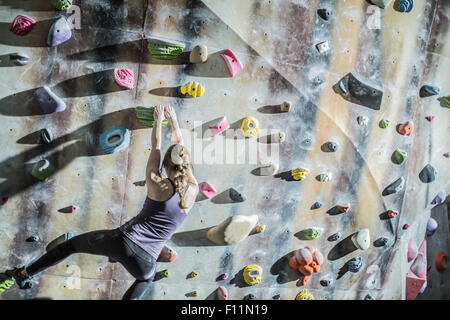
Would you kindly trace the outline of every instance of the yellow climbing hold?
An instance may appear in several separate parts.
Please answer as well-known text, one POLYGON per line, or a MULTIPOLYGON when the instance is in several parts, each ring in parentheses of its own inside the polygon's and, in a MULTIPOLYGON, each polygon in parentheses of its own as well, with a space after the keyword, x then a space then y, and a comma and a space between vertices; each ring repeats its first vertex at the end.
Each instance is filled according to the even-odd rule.
POLYGON ((295 299, 296 300, 314 300, 314 296, 306 289, 304 289, 298 293, 295 299))
POLYGON ((258 265, 249 265, 244 268, 243 273, 244 278, 245 282, 249 285, 255 285, 260 283, 261 282, 262 272, 262 268, 258 265))
POLYGON ((294 180, 303 180, 307 177, 310 172, 308 169, 298 168, 300 169, 295 169, 291 170, 291 174, 294 180))
POLYGON ((203 95, 205 91, 204 87, 201 84, 194 81, 192 81, 180 87, 180 90, 182 94, 188 94, 195 98, 195 97, 199 97, 203 95))
POLYGON ((250 138, 255 137, 258 133, 258 128, 259 124, 258 120, 252 117, 248 117, 244 119, 241 126, 241 132, 242 130, 244 136, 248 138, 250 138))

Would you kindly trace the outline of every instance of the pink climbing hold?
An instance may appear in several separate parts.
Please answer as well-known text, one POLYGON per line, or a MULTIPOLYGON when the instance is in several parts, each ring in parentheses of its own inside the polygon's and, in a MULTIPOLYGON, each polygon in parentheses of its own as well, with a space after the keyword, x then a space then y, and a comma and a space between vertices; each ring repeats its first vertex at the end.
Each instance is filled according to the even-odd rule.
POLYGON ((76 206, 72 205, 71 208, 72 213, 73 213, 77 212, 79 208, 76 206))
POLYGON ((336 207, 340 212, 345 213, 349 211, 351 207, 350 203, 346 203, 348 204, 341 205, 337 205, 336 207))
POLYGON ((203 193, 202 194, 209 199, 216 193, 216 191, 209 183, 205 182, 204 182, 199 186, 199 190, 203 193))
POLYGON ((9 199, 8 197, 2 197, 1 201, 2 205, 4 205, 8 203, 9 199))
POLYGON ((226 117, 222 117, 221 119, 216 125, 210 126, 209 127, 213 136, 215 136, 226 130, 230 128, 230 125, 227 120, 226 117))
POLYGON ((450 152, 448 152, 444 154, 444 157, 449 158, 450 158, 450 152))
POLYGON ((134 73, 132 70, 126 69, 119 69, 115 68, 114 71, 115 80, 118 85, 126 88, 130 90, 134 90, 134 73))
POLYGON ((237 72, 243 69, 242 65, 238 59, 230 49, 226 50, 220 54, 226 63, 230 73, 231 77, 234 77, 237 72))
POLYGON ((414 300, 417 296, 426 281, 427 268, 426 257, 426 238, 422 243, 418 251, 418 254, 415 260, 407 274, 406 279, 406 300, 414 300))
POLYGON ((222 280, 226 280, 229 276, 229 274, 228 273, 224 273, 221 277, 222 280))
POLYGON ((404 224, 402 228, 403 230, 407 230, 409 228, 409 224, 404 224))
POLYGON ((36 23, 36 21, 31 18, 27 16, 19 15, 14 20, 10 28, 10 31, 15 34, 20 36, 24 36, 31 32, 31 31, 36 23))
POLYGON ((434 120, 435 118, 435 116, 427 116, 426 119, 430 122, 434 120))
POLYGON ((409 241, 408 245, 407 258, 408 262, 410 262, 417 256, 418 250, 417 246, 414 241, 412 237, 409 241))

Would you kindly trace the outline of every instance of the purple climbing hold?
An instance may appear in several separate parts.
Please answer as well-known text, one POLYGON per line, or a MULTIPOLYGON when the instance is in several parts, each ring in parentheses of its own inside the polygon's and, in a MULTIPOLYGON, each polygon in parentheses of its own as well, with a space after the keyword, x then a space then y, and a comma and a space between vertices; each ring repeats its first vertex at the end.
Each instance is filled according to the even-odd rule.
POLYGON ((49 31, 47 42, 48 45, 52 47, 63 43, 70 39, 72 37, 72 33, 71 28, 67 20, 64 16, 62 16, 52 25, 49 31))
POLYGON ((427 223, 426 230, 426 235, 428 236, 432 236, 435 232, 438 227, 438 225, 437 221, 433 218, 431 216, 427 223))
POLYGON ((438 205, 444 202, 446 198, 446 195, 444 191, 440 191, 434 198, 431 202, 430 204, 433 205, 438 205))
POLYGON ((37 101, 45 114, 49 114, 55 112, 61 112, 66 109, 66 105, 62 99, 61 99, 55 94, 46 86, 45 86, 38 89, 34 92, 34 96, 37 101))

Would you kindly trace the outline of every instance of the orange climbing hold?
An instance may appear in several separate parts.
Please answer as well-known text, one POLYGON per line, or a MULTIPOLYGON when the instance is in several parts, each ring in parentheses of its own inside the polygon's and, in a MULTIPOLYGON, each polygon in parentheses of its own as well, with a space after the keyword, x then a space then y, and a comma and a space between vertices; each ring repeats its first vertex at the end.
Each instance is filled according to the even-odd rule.
POLYGON ((410 136, 412 133, 414 129, 414 125, 412 121, 409 121, 403 124, 400 124, 398 127, 398 133, 402 134, 400 135, 405 135, 410 136))
POLYGON ((435 266, 438 272, 444 272, 448 267, 448 257, 445 253, 441 251, 436 255, 435 262, 435 266))
POLYGON ((307 284, 309 277, 315 273, 320 271, 321 266, 323 262, 323 257, 321 252, 310 246, 296 250, 295 255, 290 258, 289 263, 289 267, 300 272, 303 276, 302 283, 303 286, 307 284))
POLYGON ((397 217, 399 213, 396 211, 392 210, 388 210, 388 214, 387 212, 389 218, 393 218, 397 217))

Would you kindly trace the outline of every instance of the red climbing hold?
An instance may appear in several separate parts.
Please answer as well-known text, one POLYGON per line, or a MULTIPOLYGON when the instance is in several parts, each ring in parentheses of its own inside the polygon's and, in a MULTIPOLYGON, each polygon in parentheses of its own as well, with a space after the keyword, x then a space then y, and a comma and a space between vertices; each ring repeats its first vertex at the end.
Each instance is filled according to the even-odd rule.
POLYGON ((27 16, 18 15, 14 20, 10 28, 10 31, 15 34, 20 36, 24 36, 31 32, 31 31, 36 23, 36 21, 31 18, 27 16))
POLYGON ((164 246, 161 252, 159 257, 166 262, 173 262, 178 256, 177 252, 173 249, 167 246, 164 246))
POLYGON ((114 71, 115 80, 118 85, 126 88, 131 90, 134 89, 134 73, 132 70, 126 69, 119 69, 115 68, 114 71))
POLYGON ((336 207, 340 212, 345 213, 349 211, 351 207, 350 203, 346 203, 348 204, 341 205, 337 205, 336 207))
POLYGON ((388 210, 388 214, 387 212, 389 218, 393 218, 397 217, 399 213, 396 211, 392 210, 388 210))

